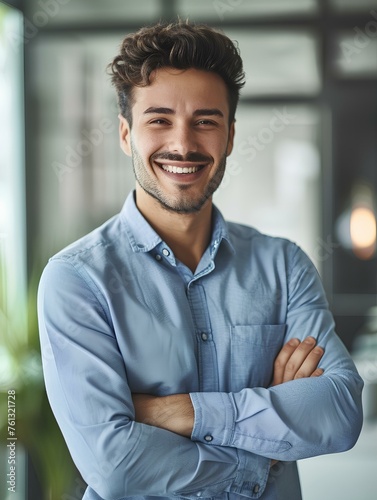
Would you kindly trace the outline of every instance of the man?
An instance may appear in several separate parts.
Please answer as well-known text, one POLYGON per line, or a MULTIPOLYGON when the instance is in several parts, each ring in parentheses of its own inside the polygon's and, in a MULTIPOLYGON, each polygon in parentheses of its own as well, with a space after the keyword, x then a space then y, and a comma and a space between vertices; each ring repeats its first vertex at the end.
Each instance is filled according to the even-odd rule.
POLYGON ((84 499, 117 499, 133 497, 248 498, 296 500, 301 498, 296 459, 346 450, 356 442, 362 423, 360 400, 362 383, 348 354, 334 332, 333 323, 317 273, 299 247, 286 240, 264 236, 251 228, 226 222, 212 203, 212 194, 220 184, 233 143, 238 95, 243 83, 242 61, 232 41, 208 27, 181 22, 151 26, 125 38, 111 68, 120 106, 120 144, 125 153, 132 156, 137 190, 129 195, 120 214, 52 258, 43 273, 39 293, 40 330, 46 385, 50 402, 76 464, 88 485, 84 499))

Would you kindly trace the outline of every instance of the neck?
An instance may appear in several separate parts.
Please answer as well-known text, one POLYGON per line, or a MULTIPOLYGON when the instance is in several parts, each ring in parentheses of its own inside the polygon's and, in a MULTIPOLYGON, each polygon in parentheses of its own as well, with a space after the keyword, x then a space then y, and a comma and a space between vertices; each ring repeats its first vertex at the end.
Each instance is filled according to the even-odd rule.
POLYGON ((137 185, 136 190, 136 204, 138 208, 147 221, 172 250, 176 258, 190 268, 194 273, 200 260, 210 241, 211 233, 212 201, 209 199, 199 212, 191 214, 182 214, 170 211, 162 207, 159 202, 145 192, 141 187, 137 185))

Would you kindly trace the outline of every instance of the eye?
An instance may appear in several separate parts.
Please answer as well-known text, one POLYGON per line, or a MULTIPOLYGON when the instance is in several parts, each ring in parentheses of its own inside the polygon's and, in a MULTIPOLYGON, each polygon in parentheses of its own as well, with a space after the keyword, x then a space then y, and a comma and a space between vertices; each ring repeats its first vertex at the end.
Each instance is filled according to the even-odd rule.
POLYGON ((153 124, 161 125, 169 123, 164 119, 155 119, 148 123, 153 124))
POLYGON ((211 120, 203 119, 201 120, 200 120, 196 123, 199 125, 212 126, 216 126, 217 124, 217 123, 211 120))

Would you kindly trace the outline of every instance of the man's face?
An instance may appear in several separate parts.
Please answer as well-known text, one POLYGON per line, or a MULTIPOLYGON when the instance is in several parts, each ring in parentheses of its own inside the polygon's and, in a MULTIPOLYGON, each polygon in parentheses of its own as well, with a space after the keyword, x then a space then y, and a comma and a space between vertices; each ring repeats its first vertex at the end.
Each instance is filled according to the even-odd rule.
POLYGON ((133 89, 134 104, 132 110, 133 123, 131 131, 126 120, 121 116, 120 129, 121 146, 125 153, 132 156, 134 170, 137 182, 142 189, 168 210, 180 213, 191 213, 199 211, 220 184, 225 170, 226 159, 233 147, 234 123, 229 127, 229 108, 226 85, 220 76, 214 73, 194 69, 182 70, 163 68, 153 72, 150 86, 144 87, 137 87, 133 89))

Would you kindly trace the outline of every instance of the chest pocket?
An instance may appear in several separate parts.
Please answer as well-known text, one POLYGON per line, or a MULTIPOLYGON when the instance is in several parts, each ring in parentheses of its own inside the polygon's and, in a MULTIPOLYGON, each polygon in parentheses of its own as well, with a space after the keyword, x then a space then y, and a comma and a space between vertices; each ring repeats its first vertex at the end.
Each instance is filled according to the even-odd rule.
POLYGON ((231 327, 231 388, 232 392, 238 392, 245 388, 264 387, 268 387, 272 379, 273 371, 273 363, 283 344, 286 325, 239 325, 231 327))

